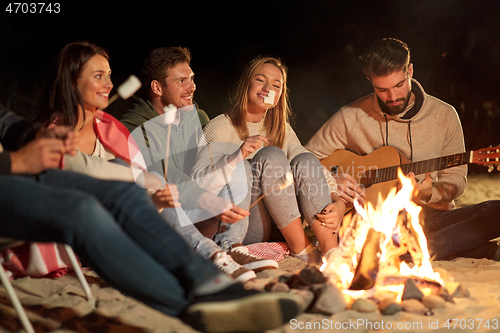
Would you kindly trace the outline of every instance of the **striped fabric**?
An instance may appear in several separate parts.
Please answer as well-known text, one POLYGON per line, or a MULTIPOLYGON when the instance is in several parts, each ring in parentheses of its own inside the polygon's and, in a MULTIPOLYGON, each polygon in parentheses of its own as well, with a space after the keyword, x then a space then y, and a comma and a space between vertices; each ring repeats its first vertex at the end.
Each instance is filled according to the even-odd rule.
POLYGON ((249 253, 253 255, 262 259, 271 259, 276 261, 280 261, 284 259, 286 255, 290 255, 290 248, 286 242, 261 242, 263 243, 258 243, 247 245, 245 246, 249 249, 249 253))

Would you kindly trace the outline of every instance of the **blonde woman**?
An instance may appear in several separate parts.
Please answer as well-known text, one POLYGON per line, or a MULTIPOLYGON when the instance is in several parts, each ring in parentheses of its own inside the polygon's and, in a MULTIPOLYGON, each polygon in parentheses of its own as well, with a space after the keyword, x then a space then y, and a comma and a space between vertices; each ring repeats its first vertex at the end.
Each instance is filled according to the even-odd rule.
MULTIPOLYGON (((249 163, 251 167, 251 202, 254 203, 263 193, 271 192, 251 208, 249 225, 244 244, 273 240, 273 231, 278 229, 288 244, 293 255, 311 263, 319 263, 322 255, 310 242, 303 229, 302 219, 311 227, 319 243, 320 249, 323 254, 338 245, 336 233, 342 219, 345 206, 336 191, 336 185, 331 175, 322 168, 317 158, 303 147, 289 123, 291 114, 287 84, 287 69, 279 59, 270 57, 259 57, 250 62, 239 81, 231 108, 208 123, 203 131, 207 146, 200 148, 198 161, 193 170, 193 176, 198 179, 202 179, 211 173, 221 170, 230 175, 232 169, 239 162, 249 163), (294 179, 294 186, 278 191, 277 185, 287 172, 292 172, 294 179), (265 96, 271 96, 274 91, 274 100, 269 101, 265 96), (232 144, 232 149, 227 147, 232 144)), ((213 181, 212 186, 217 187, 213 181)))

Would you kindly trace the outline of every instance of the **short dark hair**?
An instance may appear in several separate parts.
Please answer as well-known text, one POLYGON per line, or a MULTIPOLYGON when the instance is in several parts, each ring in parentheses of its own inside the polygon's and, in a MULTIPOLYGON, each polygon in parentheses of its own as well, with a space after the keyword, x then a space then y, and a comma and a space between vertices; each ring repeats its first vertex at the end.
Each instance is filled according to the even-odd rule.
POLYGON ((394 38, 385 38, 374 42, 368 50, 361 57, 361 64, 363 72, 369 79, 373 76, 386 76, 398 70, 402 70, 407 74, 410 62, 410 48, 403 42, 394 38))
POLYGON ((162 48, 157 48, 150 52, 150 53, 144 64, 142 72, 143 76, 144 85, 149 86, 152 81, 156 80, 164 85, 167 74, 167 70, 174 67, 180 63, 187 63, 189 66, 191 59, 191 52, 185 47, 160 47, 162 48))

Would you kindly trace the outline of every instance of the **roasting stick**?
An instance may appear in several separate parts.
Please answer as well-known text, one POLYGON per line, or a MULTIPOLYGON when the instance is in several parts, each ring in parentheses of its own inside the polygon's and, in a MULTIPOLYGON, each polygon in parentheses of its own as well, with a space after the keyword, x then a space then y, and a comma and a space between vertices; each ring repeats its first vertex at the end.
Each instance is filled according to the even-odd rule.
POLYGON ((253 203, 252 203, 248 209, 249 211, 251 207, 252 207, 265 196, 269 193, 277 186, 281 189, 284 189, 291 185, 293 182, 293 176, 291 172, 287 172, 285 176, 280 180, 278 184, 276 184, 273 186, 265 193, 261 196, 253 203))
POLYGON ((136 76, 132 75, 130 77, 117 88, 117 94, 116 94, 109 99, 108 104, 108 105, 112 103, 119 97, 120 97, 125 100, 127 99, 135 93, 141 86, 142 85, 140 81, 136 76))
POLYGON ((164 124, 168 125, 168 130, 166 148, 166 154, 164 170, 164 175, 166 182, 167 180, 167 173, 169 158, 170 143, 171 133, 171 125, 175 120, 177 109, 173 104, 164 107, 163 110, 164 111, 163 118, 164 124))

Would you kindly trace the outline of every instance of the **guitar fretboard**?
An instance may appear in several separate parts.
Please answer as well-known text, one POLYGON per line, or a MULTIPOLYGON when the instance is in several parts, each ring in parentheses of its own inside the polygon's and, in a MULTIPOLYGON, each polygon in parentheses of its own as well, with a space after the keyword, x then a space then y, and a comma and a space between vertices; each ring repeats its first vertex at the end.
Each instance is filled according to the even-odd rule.
POLYGON ((429 172, 445 169, 466 164, 471 163, 471 157, 472 151, 468 152, 445 156, 437 158, 395 166, 377 169, 375 180, 374 178, 372 183, 378 183, 398 179, 397 169, 400 167, 405 175, 412 171, 415 174, 423 174, 429 172))

